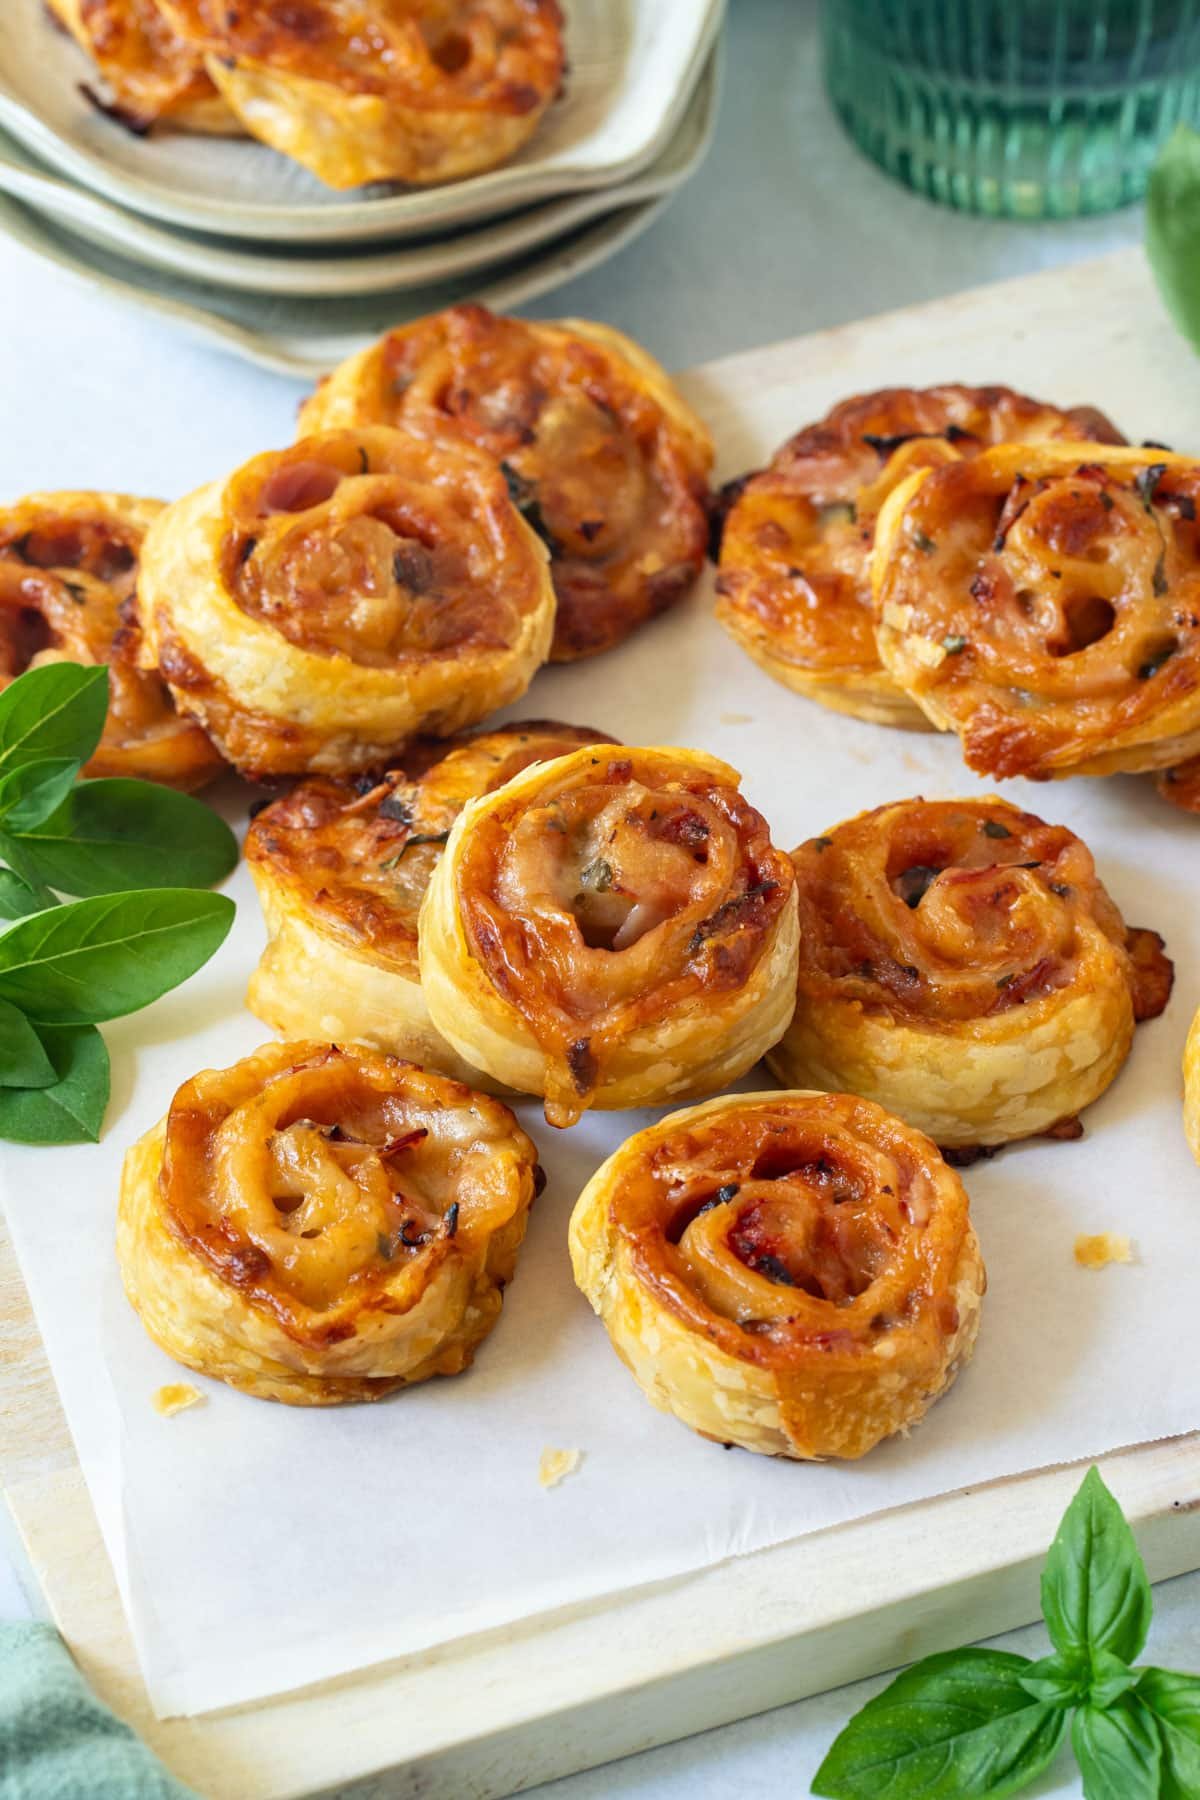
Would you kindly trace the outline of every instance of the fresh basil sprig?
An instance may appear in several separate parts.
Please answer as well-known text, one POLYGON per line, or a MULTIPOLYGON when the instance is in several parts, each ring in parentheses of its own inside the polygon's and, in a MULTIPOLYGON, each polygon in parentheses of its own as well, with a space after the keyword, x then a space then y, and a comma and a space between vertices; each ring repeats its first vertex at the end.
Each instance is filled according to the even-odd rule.
POLYGON ((61 662, 30 670, 11 683, 0 695, 0 774, 16 766, 42 760, 67 759, 82 764, 94 753, 103 731, 108 709, 108 669, 61 662))
POLYGON ((1096 1469, 1090 1469, 1064 1516, 1042 1572, 1042 1606, 1054 1652, 1039 1661, 978 1647, 931 1656, 908 1669, 858 1712, 835 1741, 813 1781, 812 1794, 836 1800, 997 1800, 1025 1789, 1052 1761, 1068 1728, 1087 1800, 1196 1800, 1200 1793, 1200 1676, 1131 1666, 1146 1642, 1152 1607, 1150 1587, 1131 1529, 1096 1469))
POLYGON ((57 893, 86 897, 148 887, 209 886, 226 877, 237 861, 236 839, 222 820, 200 801, 153 783, 125 779, 79 780, 80 771, 97 746, 106 719, 108 670, 57 662, 28 671, 0 693, 0 863, 7 865, 0 887, 0 917, 12 918, 43 909, 57 893))
POLYGON ((50 1086, 24 1088, 0 1088, 0 1138, 14 1142, 39 1145, 97 1141, 110 1093, 110 1064, 104 1040, 94 1024, 74 1027, 39 1027, 38 1035, 52 1066, 53 1078, 50 1086))
POLYGON ((218 948, 233 922, 233 902, 202 890, 227 875, 237 861, 236 839, 222 820, 202 803, 155 784, 127 779, 80 780, 81 769, 98 746, 108 712, 108 670, 59 662, 26 672, 0 693, 0 866, 0 921, 16 921, 0 934, 0 1137, 29 1144, 96 1140, 109 1096, 109 1057, 96 1023, 140 1009, 193 974, 218 948))

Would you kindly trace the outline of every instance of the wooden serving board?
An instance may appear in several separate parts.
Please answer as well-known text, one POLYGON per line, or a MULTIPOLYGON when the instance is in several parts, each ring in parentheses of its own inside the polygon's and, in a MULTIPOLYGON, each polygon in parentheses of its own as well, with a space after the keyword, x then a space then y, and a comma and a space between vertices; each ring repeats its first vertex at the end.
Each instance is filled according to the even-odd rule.
MULTIPOLYGON (((146 1697, 107 1555, 7 1241, 0 1236, 0 1448, 7 1501, 53 1615, 95 1689, 207 1800, 371 1792, 432 1800, 485 1800, 786 1702, 1036 1617, 1040 1563, 1080 1470, 1056 1467, 865 1518, 615 1599, 557 1613, 244 1708, 192 1719, 156 1720, 146 1697)), ((1136 418, 1140 380, 1163 386, 1178 371, 1200 391, 1200 379, 1165 321, 1139 253, 1123 252, 1104 261, 1012 282, 711 364, 684 377, 683 386, 715 430, 726 474, 738 472, 748 454, 738 416, 738 393, 778 391, 780 437, 804 421, 788 413, 787 389, 798 371, 827 378, 830 400, 884 380, 917 385, 941 379, 1001 379, 1057 399, 1094 399, 1136 418), (1088 390, 1064 393, 1059 364, 1098 375, 1088 390)), ((1099 1465, 1137 1530, 1153 1580, 1200 1567, 1200 1433, 1126 1450, 1099 1465)))

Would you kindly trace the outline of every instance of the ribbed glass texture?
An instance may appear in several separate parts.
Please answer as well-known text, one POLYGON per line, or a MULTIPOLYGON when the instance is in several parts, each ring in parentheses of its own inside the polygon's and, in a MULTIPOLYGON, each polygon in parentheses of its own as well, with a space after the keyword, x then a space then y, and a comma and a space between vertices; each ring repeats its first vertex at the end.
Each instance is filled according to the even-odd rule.
POLYGON ((1180 119, 1195 123, 1200 116, 1200 0, 824 0, 824 43, 827 85, 832 102, 853 138, 874 161, 921 193, 959 208, 996 216, 1061 218, 1108 210, 1140 197, 1157 148, 1180 119))

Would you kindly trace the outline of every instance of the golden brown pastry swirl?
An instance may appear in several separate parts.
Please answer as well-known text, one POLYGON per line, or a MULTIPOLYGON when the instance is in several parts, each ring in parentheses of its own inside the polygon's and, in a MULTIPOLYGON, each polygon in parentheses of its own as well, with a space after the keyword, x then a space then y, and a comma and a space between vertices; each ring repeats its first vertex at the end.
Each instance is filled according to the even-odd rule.
POLYGON ((201 50, 175 32, 158 0, 46 0, 52 16, 71 33, 101 74, 111 95, 111 101, 84 88, 88 98, 138 135, 161 123, 192 132, 239 135, 241 126, 207 74, 201 50))
POLYGON ((504 162, 528 139, 560 89, 565 69, 562 15, 556 0, 336 0, 262 0, 232 6, 224 0, 160 0, 165 13, 186 42, 203 54, 206 68, 231 109, 253 135, 300 162, 331 187, 345 188, 372 181, 431 183, 460 178, 504 162))
POLYGON ((305 438, 288 450, 261 454, 229 477, 174 504, 156 521, 145 546, 141 590, 148 653, 157 660, 180 706, 197 717, 243 773, 340 773, 385 765, 418 733, 447 736, 521 694, 548 650, 555 604, 543 546, 512 506, 502 477, 490 460, 468 447, 434 444, 382 426, 305 438))
POLYGON ((783 445, 766 469, 729 485, 719 558, 717 617, 726 630, 777 681, 833 709, 885 724, 924 729, 928 720, 880 664, 875 641, 869 566, 877 517, 887 496, 912 472, 970 458, 994 443, 1063 438, 1123 442, 1106 417, 1089 406, 1061 410, 1003 388, 948 385, 925 389, 889 388, 846 400, 783 445))
POLYGON ((301 410, 302 431, 377 422, 476 445, 501 462, 516 503, 549 547, 559 608, 551 660, 569 661, 610 648, 688 591, 703 568, 707 536, 707 479, 714 455, 707 430, 683 401, 662 369, 643 349, 613 328, 575 319, 549 324, 500 317, 477 305, 460 305, 391 332, 333 372, 301 410))
POLYGON ((913 475, 892 492, 879 519, 873 566, 880 654, 889 671, 939 728, 958 732, 969 766, 991 775, 1044 777, 1162 769, 1200 746, 1200 463, 1159 450, 1046 445, 999 446, 971 461, 913 475))
POLYGON ((432 1025, 420 985, 418 962, 418 916, 426 888, 456 818, 469 800, 494 790, 529 765, 610 739, 603 732, 535 720, 444 742, 420 740, 406 754, 404 766, 374 783, 369 776, 354 782, 320 778, 305 781, 254 818, 246 838, 245 856, 267 919, 269 941, 248 988, 247 1005, 281 1036, 364 1042, 486 1088, 488 1080, 459 1058, 432 1025))
POLYGON ((140 553, 148 527, 163 509, 161 502, 108 493, 70 492, 34 494, 0 511, 0 689, 30 668, 58 660, 109 667, 109 709, 102 739, 84 771, 90 777, 118 776, 152 780, 190 791, 203 785, 223 768, 222 758, 197 724, 177 715, 166 687, 155 670, 139 668, 141 645, 135 594, 140 553))
POLYGON ((615 1348, 651 1401, 705 1436, 763 1453, 803 1459, 861 1457, 882 1439, 915 1423, 952 1380, 974 1345, 985 1278, 962 1184, 925 1137, 869 1101, 841 1094, 790 1093, 727 1096, 670 1116, 629 1140, 591 1179, 571 1216, 570 1247, 576 1281, 601 1316, 615 1348))
POLYGON ((1135 1020, 1157 1016, 1168 999, 1173 971, 1156 933, 1128 928, 1098 878, 1090 852, 1074 834, 996 799, 927 802, 919 799, 877 807, 800 846, 795 853, 801 942, 796 1013, 768 1060, 781 1082, 859 1091, 894 1111, 947 1147, 989 1146, 1063 1126, 1107 1087, 1129 1052, 1135 1020))
POLYGON ((430 883, 420 918, 421 977, 432 1019, 461 1056, 517 1090, 544 1095, 549 1122, 570 1125, 587 1107, 618 1108, 709 1092, 742 1074, 785 1027, 796 955, 792 865, 771 843, 765 821, 739 794, 737 773, 712 757, 688 750, 624 749, 599 745, 527 771, 464 809, 430 883))
POLYGON ((177 1360, 261 1397, 308 1405, 377 1398, 400 1386, 465 1368, 499 1316, 503 1286, 512 1276, 538 1180, 535 1149, 505 1107, 440 1076, 370 1051, 296 1042, 269 1045, 230 1068, 200 1073, 178 1090, 166 1119, 128 1152, 123 1176, 117 1248, 126 1290, 151 1335, 177 1360))

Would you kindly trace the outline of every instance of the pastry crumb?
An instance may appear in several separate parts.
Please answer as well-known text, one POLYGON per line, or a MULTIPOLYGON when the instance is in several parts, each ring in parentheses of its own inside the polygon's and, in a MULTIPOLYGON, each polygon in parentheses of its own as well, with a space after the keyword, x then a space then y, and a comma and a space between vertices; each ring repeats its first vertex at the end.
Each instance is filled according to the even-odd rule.
POLYGON ((911 634, 907 640, 908 648, 915 659, 928 668, 935 669, 947 660, 948 653, 942 644, 918 634, 911 634))
POLYGON ((203 1402, 203 1394, 190 1383, 174 1383, 162 1386, 153 1394, 152 1403, 156 1412, 165 1417, 170 1417, 183 1410, 203 1402))
POLYGON ((543 1489, 553 1488, 578 1469, 582 1460, 582 1452, 577 1449, 560 1449, 548 1447, 541 1454, 538 1471, 539 1483, 543 1489))
POLYGON ((1105 1232, 1097 1234, 1077 1236, 1074 1247, 1075 1260, 1080 1266, 1091 1269, 1098 1269, 1112 1263, 1130 1264, 1133 1260, 1132 1240, 1126 1235, 1105 1232))

